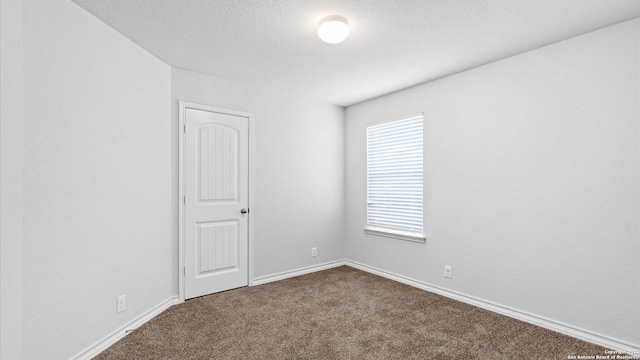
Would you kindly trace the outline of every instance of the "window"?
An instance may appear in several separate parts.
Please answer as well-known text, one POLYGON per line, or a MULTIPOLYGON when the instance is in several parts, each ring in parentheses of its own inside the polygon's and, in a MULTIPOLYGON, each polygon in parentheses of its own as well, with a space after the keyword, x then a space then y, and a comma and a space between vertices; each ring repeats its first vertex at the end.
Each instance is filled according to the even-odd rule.
POLYGON ((421 242, 425 241, 423 230, 423 116, 422 114, 411 117, 369 126, 367 130, 367 225, 365 233, 421 242))

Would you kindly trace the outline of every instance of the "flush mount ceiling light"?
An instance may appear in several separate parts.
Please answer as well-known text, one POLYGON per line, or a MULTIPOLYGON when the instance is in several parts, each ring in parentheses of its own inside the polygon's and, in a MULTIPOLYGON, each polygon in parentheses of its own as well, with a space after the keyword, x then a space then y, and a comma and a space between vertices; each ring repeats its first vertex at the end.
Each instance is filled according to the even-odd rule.
POLYGON ((341 42, 345 40, 349 34, 348 22, 346 18, 335 15, 331 15, 333 16, 328 16, 320 20, 318 27, 318 36, 324 41, 330 44, 336 44, 341 42))

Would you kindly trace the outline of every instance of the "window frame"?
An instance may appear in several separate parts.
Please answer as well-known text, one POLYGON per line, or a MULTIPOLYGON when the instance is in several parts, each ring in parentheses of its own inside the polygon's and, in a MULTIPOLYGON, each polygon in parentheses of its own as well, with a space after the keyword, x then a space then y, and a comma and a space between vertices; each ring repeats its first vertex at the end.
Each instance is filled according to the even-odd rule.
POLYGON ((424 193, 424 174, 425 170, 424 165, 424 154, 425 124, 424 113, 420 112, 405 116, 399 117, 392 119, 369 124, 366 127, 366 150, 366 176, 366 199, 365 216, 366 218, 364 232, 367 234, 397 239, 414 242, 422 243, 426 242, 425 230, 424 193), (420 232, 416 231, 409 231, 405 229, 395 228, 392 226, 378 226, 369 224, 369 135, 369 128, 376 126, 399 121, 413 119, 418 117, 422 118, 422 146, 423 150, 422 157, 422 183, 423 189, 422 194, 422 228, 420 232))

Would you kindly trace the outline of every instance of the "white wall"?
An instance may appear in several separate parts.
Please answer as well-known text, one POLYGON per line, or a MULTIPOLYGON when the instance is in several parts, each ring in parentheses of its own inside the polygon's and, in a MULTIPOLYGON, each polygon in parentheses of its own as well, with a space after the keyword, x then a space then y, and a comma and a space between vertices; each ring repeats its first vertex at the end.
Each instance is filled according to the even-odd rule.
POLYGON ((173 245, 171 235, 171 161, 170 68, 71 2, 64 0, 24 0, 24 230, 24 359, 68 359, 141 314, 174 295, 171 280, 174 271, 171 260, 173 245), (116 316, 116 296, 127 295, 127 310, 116 316))
POLYGON ((23 205, 22 192, 22 155, 23 151, 22 136, 23 131, 22 118, 22 97, 23 93, 22 64, 22 0, 1 0, 0 5, 0 240, 0 359, 22 359, 22 331, 23 327, 22 312, 22 278, 23 205))
POLYGON ((439 80, 353 106, 346 110, 347 258, 388 271, 634 344, 640 344, 639 151, 639 23, 636 19, 439 80), (425 212, 427 243, 419 244, 363 234, 366 220, 366 144, 365 131, 367 124, 424 111, 425 119, 425 212), (453 279, 445 279, 442 274, 445 263, 453 266, 453 279))
POLYGON ((4 76, 21 68, 19 0, 2 1, 2 183, 2 357, 19 359, 24 337, 24 359, 68 359, 177 292, 178 236, 178 99, 255 113, 254 190, 255 278, 347 257, 366 264, 640 345, 639 188, 638 19, 352 107, 345 122, 342 107, 168 67, 68 0, 24 0, 24 78, 4 76), (362 231, 365 219, 365 124, 424 110, 426 121, 426 245, 365 235, 362 231), (115 297, 127 294, 127 311, 115 315, 115 297), (445 281, 441 274, 444 263, 454 265, 454 279, 445 281), (20 99, 22 82, 24 86, 24 122, 20 118, 20 99), (310 247, 318 247, 319 257, 310 258, 310 247), (6 28, 16 33, 8 44, 6 28), (21 227, 24 204, 24 233, 21 227))
MULTIPOLYGON (((173 150, 174 211, 178 209, 178 145, 178 100, 182 100, 249 112, 255 114, 253 132, 254 156, 253 160, 254 204, 250 215, 254 217, 254 278, 335 260, 342 259, 344 242, 344 207, 343 203, 344 173, 343 108, 307 99, 174 68, 172 78, 173 118, 172 132, 173 150), (318 247, 318 256, 314 258, 310 256, 312 246, 318 247)), ((177 212, 174 213, 174 239, 178 237, 177 212)), ((174 248, 174 265, 177 269, 178 250, 176 241, 174 248)), ((177 272, 174 281, 177 290, 177 272)))

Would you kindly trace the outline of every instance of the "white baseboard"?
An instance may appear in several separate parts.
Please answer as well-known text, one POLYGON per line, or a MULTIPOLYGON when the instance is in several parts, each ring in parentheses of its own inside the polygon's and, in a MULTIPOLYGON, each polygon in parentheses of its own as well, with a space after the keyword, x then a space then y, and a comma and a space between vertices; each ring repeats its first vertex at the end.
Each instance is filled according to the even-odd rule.
POLYGON ((613 350, 627 354, 631 354, 636 357, 640 357, 640 346, 632 344, 556 321, 498 304, 453 291, 380 269, 349 260, 344 260, 345 265, 389 279, 450 298, 455 300, 469 304, 503 315, 551 330, 613 350))
POLYGON ((180 302, 177 296, 168 299, 157 305, 118 329, 112 333, 87 348, 75 356, 70 359, 72 360, 87 360, 91 359, 124 337, 132 330, 136 329, 170 307, 180 302))
MULTIPOLYGON (((471 296, 446 289, 417 280, 380 269, 349 260, 338 260, 260 277, 253 279, 253 286, 259 285, 333 268, 345 265, 392 280, 459 301, 538 326, 623 353, 631 354, 640 359, 640 346, 629 343, 556 321, 471 296)), ((70 360, 88 360, 97 355, 127 335, 130 330, 134 330, 173 305, 182 303, 176 295, 166 300, 120 328, 75 356, 70 360)))
POLYGON ((333 268, 345 265, 346 264, 345 260, 339 260, 325 263, 292 270, 256 278, 253 279, 253 286, 255 286, 267 283, 281 280, 302 275, 333 268))
MULTIPOLYGON (((139 327, 170 307, 177 304, 181 303, 178 296, 174 296, 157 305, 141 315, 95 343, 71 358, 71 360, 90 360, 124 337, 131 331, 139 327)), ((340 260, 297 269, 261 277, 254 279, 252 285, 254 286, 310 273, 329 269, 345 265, 345 260, 340 260)))

